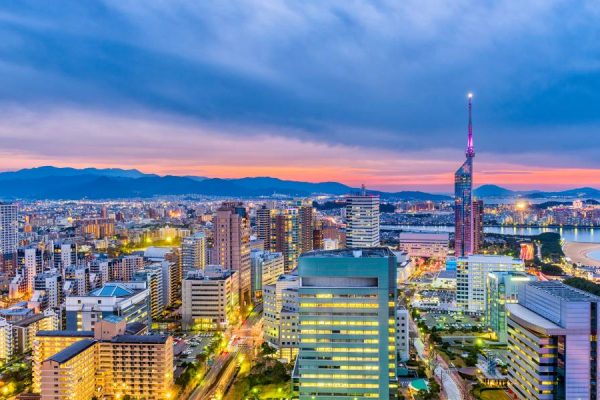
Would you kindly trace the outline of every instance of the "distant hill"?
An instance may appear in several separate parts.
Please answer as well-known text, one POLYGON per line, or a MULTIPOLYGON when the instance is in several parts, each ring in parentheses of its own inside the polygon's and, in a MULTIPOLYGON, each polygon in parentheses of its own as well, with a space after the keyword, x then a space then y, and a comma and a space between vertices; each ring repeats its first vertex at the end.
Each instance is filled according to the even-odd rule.
POLYGON ((475 196, 480 198, 491 197, 511 197, 516 195, 516 192, 512 191, 513 190, 508 189, 495 185, 487 184, 489 185, 483 185, 475 189, 474 192, 475 196))
MULTIPOLYGON (((0 173, 0 198, 9 199, 74 199, 87 198, 91 199, 149 197, 161 195, 183 195, 194 194, 212 196, 251 197, 268 196, 276 194, 291 196, 308 196, 317 194, 343 195, 359 190, 337 182, 327 182, 315 183, 284 180, 268 177, 252 177, 236 179, 225 179, 190 176, 160 176, 153 174, 146 174, 136 170, 84 168, 86 169, 62 168, 47 166, 10 172, 0 173)), ((430 200, 434 201, 451 200, 449 196, 413 191, 406 191, 393 193, 370 191, 370 193, 376 193, 389 200, 415 200, 419 201, 430 200)))

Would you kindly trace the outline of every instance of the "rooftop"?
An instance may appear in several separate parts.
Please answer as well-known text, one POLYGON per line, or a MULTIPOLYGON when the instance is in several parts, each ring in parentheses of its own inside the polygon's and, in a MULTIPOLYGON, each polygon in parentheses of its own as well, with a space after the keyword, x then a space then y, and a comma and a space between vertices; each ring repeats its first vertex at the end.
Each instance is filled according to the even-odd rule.
POLYGON ((20 320, 14 323, 15 326, 24 327, 25 327, 36 322, 41 320, 47 317, 46 315, 42 314, 36 314, 31 316, 20 320))
POLYGON ((96 342, 93 340, 85 339, 74 343, 68 347, 52 356, 47 359, 53 361, 60 363, 64 363, 68 361, 83 351, 94 345, 96 342))
POLYGON ((388 247, 368 247, 366 248, 345 249, 333 250, 317 250, 302 254, 300 258, 323 258, 327 257, 334 258, 380 258, 394 256, 394 254, 388 247))
POLYGON ((37 332, 36 336, 51 337, 94 337, 93 331, 86 331, 64 330, 42 330, 37 332))
POLYGON ((529 283, 529 285, 540 289, 553 296, 561 298, 561 300, 569 302, 578 302, 587 301, 600 302, 600 297, 591 294, 581 290, 576 289, 561 282, 551 281, 538 281, 529 283))
POLYGON ((114 343, 130 343, 137 344, 135 343, 146 344, 162 344, 167 342, 168 336, 164 335, 119 335, 114 337, 111 341, 114 343))
POLYGON ((106 297, 127 297, 133 295, 134 291, 116 283, 108 283, 101 288, 93 290, 87 296, 106 297))
POLYGON ((145 324, 141 322, 134 322, 126 325, 125 333, 129 335, 139 335, 140 333, 141 332, 146 330, 146 324, 145 324))
POLYGON ((521 305, 516 303, 512 304, 506 304, 505 306, 508 316, 522 325, 534 331, 543 333, 549 335, 555 335, 563 333, 564 335, 564 329, 551 321, 521 305))

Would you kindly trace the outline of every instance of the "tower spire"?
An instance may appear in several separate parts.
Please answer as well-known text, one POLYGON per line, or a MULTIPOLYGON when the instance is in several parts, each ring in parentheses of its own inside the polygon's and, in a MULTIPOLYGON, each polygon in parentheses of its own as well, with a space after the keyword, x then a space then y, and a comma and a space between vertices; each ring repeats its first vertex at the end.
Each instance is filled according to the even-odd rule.
POLYGON ((468 97, 468 141, 466 153, 466 156, 471 158, 475 156, 475 153, 473 143, 472 120, 472 102, 473 94, 469 92, 468 97))

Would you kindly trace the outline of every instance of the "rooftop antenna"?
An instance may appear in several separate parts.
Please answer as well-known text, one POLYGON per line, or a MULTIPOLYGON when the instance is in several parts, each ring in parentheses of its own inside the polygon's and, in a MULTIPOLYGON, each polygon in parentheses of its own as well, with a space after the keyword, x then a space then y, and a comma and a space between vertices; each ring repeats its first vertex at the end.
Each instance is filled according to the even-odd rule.
POLYGON ((472 93, 468 93, 468 143, 466 152, 466 156, 470 158, 474 158, 475 154, 473 143, 472 119, 472 101, 473 95, 472 93))

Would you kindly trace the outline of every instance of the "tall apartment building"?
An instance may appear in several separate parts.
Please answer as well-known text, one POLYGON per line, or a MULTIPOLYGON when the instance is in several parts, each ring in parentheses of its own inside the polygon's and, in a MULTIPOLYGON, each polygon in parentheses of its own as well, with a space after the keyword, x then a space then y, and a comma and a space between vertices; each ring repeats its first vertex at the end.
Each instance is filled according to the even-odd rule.
POLYGON ((16 257, 18 241, 18 229, 17 206, 14 204, 0 203, 0 268, 2 272, 7 273, 12 276, 15 273, 16 257))
POLYGON ((298 271, 301 282, 299 289, 299 350, 294 373, 299 399, 304 400, 329 397, 339 399, 373 398, 388 399, 397 399, 396 309, 397 299, 396 276, 396 258, 388 248, 363 248, 332 251, 318 251, 305 254, 300 259, 298 271))
POLYGON ((598 345, 597 335, 599 322, 598 305, 600 298, 568 286, 560 282, 547 281, 529 283, 521 288, 517 304, 507 304, 508 348, 508 388, 513 397, 520 400, 583 399, 596 399, 600 397, 598 345))
POLYGON ((204 233, 200 232, 191 236, 184 238, 181 245, 182 263, 183 270, 186 271, 197 269, 203 269, 207 264, 207 245, 206 236, 204 233))
POLYGON ((264 250, 269 251, 271 250, 271 215, 272 211, 267 205, 263 205, 256 210, 256 230, 257 238, 263 241, 264 250))
POLYGON ((182 324, 187 327, 193 326, 197 329, 210 330, 225 329, 231 324, 238 320, 239 300, 239 286, 238 272, 226 269, 219 266, 207 266, 204 271, 190 271, 182 283, 182 324))
POLYGON ((77 264, 77 245, 73 243, 55 243, 53 247, 53 255, 52 253, 53 267, 61 272, 67 267, 77 264))
POLYGON ((171 336, 131 334, 129 328, 122 317, 113 316, 98 322, 92 331, 77 332, 69 331, 40 331, 36 338, 33 356, 33 392, 40 394, 42 399, 82 399, 101 398, 120 399, 125 397, 151 399, 166 399, 173 398, 173 345, 171 336))
POLYGON ((263 287, 273 283, 284 273, 284 259, 282 253, 276 253, 260 250, 253 250, 251 253, 251 281, 252 297, 255 302, 262 298, 263 287))
POLYGON ((63 277, 57 270, 50 270, 36 275, 34 279, 34 292, 35 298, 31 299, 41 304, 41 309, 50 308, 57 309, 61 307, 64 298, 63 291, 63 277))
POLYGON ((349 248, 376 247, 380 244, 379 196, 375 195, 369 195, 364 188, 361 194, 348 196, 346 200, 346 221, 347 225, 346 238, 346 246, 349 248))
POLYGON ((521 287, 536 280, 536 277, 523 272, 515 271, 503 271, 501 272, 489 272, 487 280, 487 292, 485 320, 487 325, 492 331, 499 343, 507 344, 506 310, 505 305, 518 302, 518 294, 521 287))
POLYGON ((213 255, 211 259, 214 264, 220 265, 232 271, 237 271, 239 292, 240 306, 244 314, 251 303, 251 272, 250 249, 249 245, 250 237, 250 232, 249 219, 246 208, 240 203, 224 203, 216 212, 213 222, 213 255))
POLYGON ((43 262, 43 253, 38 247, 31 247, 29 248, 18 249, 17 256, 17 267, 24 279, 26 293, 32 293, 34 289, 34 279, 36 274, 42 273, 44 269, 43 262))
POLYGON ((292 271, 297 265, 299 253, 299 232, 298 209, 294 208, 287 208, 282 210, 274 210, 272 214, 271 239, 271 251, 282 253, 284 260, 284 266, 286 273, 292 271))
POLYGON ((487 277, 490 272, 513 271, 524 271, 524 265, 522 261, 508 256, 484 255, 472 255, 465 257, 460 257, 456 259, 457 267, 457 289, 456 294, 457 306, 466 312, 481 313, 485 312, 487 301, 487 277))
POLYGON ((399 235, 399 250, 406 252, 411 257, 433 258, 440 259, 444 259, 447 257, 449 248, 449 237, 448 233, 443 233, 401 232, 399 235))
POLYGON ((291 362, 298 352, 298 330, 297 326, 298 314, 298 289, 301 281, 297 275, 286 274, 279 276, 276 282, 263 286, 263 339, 278 351, 277 357, 291 362))
POLYGON ((314 209, 310 200, 299 203, 298 212, 298 249, 299 255, 313 250, 314 240, 314 230, 315 224, 314 222, 315 218, 314 209))
POLYGON ((153 265, 146 266, 144 270, 136 272, 134 275, 134 280, 145 282, 149 292, 149 305, 150 315, 152 319, 160 318, 165 308, 165 298, 163 290, 163 283, 162 268, 160 264, 151 264, 153 265))
POLYGON ((131 281, 135 273, 142 270, 144 267, 144 257, 136 255, 128 255, 116 260, 111 263, 110 273, 110 277, 111 281, 131 281))

